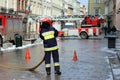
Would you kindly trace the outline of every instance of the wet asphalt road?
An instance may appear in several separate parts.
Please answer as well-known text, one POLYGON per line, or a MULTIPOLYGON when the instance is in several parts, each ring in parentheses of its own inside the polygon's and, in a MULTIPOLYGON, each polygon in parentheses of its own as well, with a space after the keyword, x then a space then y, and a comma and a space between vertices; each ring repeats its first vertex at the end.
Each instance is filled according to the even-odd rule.
MULTIPOLYGON (((60 76, 55 75, 53 65, 52 66, 52 74, 49 76, 46 75, 44 67, 44 63, 40 66, 34 71, 33 72, 27 71, 17 70, 4 68, 0 67, 0 80, 112 80, 111 71, 111 70, 107 61, 107 57, 109 54, 101 50, 107 47, 107 39, 101 38, 103 39, 93 39, 83 40, 79 39, 75 38, 77 39, 68 39, 58 40, 59 49, 60 59, 61 69, 62 75, 60 76), (74 50, 76 50, 78 60, 76 61, 71 60, 73 59, 74 50)), ((34 46, 28 47, 30 51, 30 60, 26 60, 25 56, 26 54, 26 49, 19 49, 11 51, 4 51, 3 54, 0 55, 0 64, 9 65, 19 66, 26 67, 33 67, 41 61, 44 55, 42 44, 39 44, 34 46)), ((52 61, 52 58, 51 59, 52 61)))

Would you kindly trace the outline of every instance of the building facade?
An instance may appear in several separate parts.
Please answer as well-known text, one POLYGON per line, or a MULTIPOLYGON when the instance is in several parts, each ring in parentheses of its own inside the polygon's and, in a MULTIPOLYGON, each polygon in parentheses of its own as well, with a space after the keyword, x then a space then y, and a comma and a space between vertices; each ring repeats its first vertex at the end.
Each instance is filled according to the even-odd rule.
POLYGON ((77 1, 74 0, 73 5, 73 14, 76 15, 81 15, 80 12, 80 7, 81 3, 77 1))
POLYGON ((113 0, 105 0, 105 9, 106 21, 106 25, 109 29, 110 28, 114 25, 113 21, 114 23, 114 10, 113 12, 114 5, 113 0))
POLYGON ((77 15, 86 14, 81 12, 85 12, 84 8, 85 10, 84 6, 81 6, 82 4, 76 0, 3 0, 5 1, 0 1, 0 11, 2 10, 8 13, 8 12, 12 11, 16 14, 20 15, 25 16, 25 11, 27 6, 30 6, 30 14, 34 16, 34 15, 39 16, 56 16, 71 15, 77 15))
POLYGON ((104 1, 106 0, 88 0, 88 14, 91 15, 100 15, 105 13, 104 1))
POLYGON ((12 13, 17 11, 17 0, 3 0, 5 1, 0 1, 0 12, 8 13, 12 13))
POLYGON ((105 0, 105 13, 107 16, 106 20, 107 18, 107 23, 108 27, 113 27, 114 25, 117 29, 118 30, 120 31, 120 25, 119 27, 120 23, 119 25, 120 15, 120 0, 105 0))
POLYGON ((115 22, 114 23, 118 31, 119 30, 120 32, 120 21, 119 23, 120 19, 120 0, 116 0, 115 3, 116 4, 115 11, 116 15, 115 18, 115 22))
POLYGON ((83 4, 80 4, 80 15, 84 15, 87 14, 87 10, 83 4))
POLYGON ((56 17, 57 16, 61 16, 62 15, 63 5, 63 0, 52 0, 51 3, 52 7, 51 5, 51 16, 56 17))

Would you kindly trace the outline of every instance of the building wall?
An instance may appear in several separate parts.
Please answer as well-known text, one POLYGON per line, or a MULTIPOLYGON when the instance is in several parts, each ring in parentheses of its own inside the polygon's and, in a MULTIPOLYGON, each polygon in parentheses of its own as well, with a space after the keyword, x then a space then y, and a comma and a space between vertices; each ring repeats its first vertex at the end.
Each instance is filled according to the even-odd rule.
POLYGON ((91 15, 97 15, 95 13, 95 9, 99 9, 99 14, 104 14, 105 13, 105 9, 104 2, 106 0, 99 0, 99 3, 96 3, 96 0, 89 0, 88 3, 88 14, 91 15))
POLYGON ((67 11, 68 7, 68 5, 66 1, 64 3, 64 15, 68 15, 67 11))
POLYGON ((120 18, 120 14, 118 14, 118 10, 120 6, 120 0, 106 0, 106 5, 107 3, 106 7, 107 9, 106 13, 107 11, 106 15, 109 16, 110 16, 111 20, 110 25, 110 27, 113 27, 113 25, 116 26, 117 29, 120 30, 119 23, 120 18))
POLYGON ((78 9, 78 5, 76 0, 74 0, 73 3, 73 14, 77 15, 77 11, 80 11, 78 9))
POLYGON ((105 9, 106 21, 106 26, 108 26, 108 28, 114 27, 112 26, 115 25, 114 22, 114 10, 113 12, 114 5, 113 0, 105 0, 105 9))
POLYGON ((35 0, 37 1, 33 0, 31 0, 30 5, 31 5, 30 10, 31 10, 31 14, 36 15, 42 15, 42 2, 40 1, 35 0))
POLYGON ((109 14, 108 13, 108 4, 109 6, 108 0, 105 0, 105 4, 104 2, 105 6, 105 15, 109 14))
POLYGON ((62 11, 63 7, 62 8, 63 4, 63 1, 61 0, 52 0, 51 5, 52 3, 52 7, 51 10, 52 8, 51 13, 52 11, 51 16, 61 16, 62 15, 62 11))
POLYGON ((80 15, 86 15, 87 11, 84 5, 82 3, 80 6, 80 15))
POLYGON ((42 16, 51 16, 52 15, 51 10, 52 5, 51 7, 51 1, 53 0, 42 0, 42 16))
POLYGON ((11 8, 15 11, 17 11, 17 6, 16 8, 17 4, 17 0, 6 0, 7 6, 6 4, 7 8, 7 9, 11 8), (8 2, 7 3, 7 1, 8 1, 8 2))
POLYGON ((108 3, 109 3, 108 6, 108 13, 109 15, 113 15, 113 9, 114 3, 113 5, 113 0, 109 0, 108 3))
POLYGON ((0 7, 5 7, 3 8, 10 9, 10 8, 13 9, 16 13, 17 11, 17 14, 25 16, 25 12, 26 6, 31 5, 30 10, 31 10, 31 14, 34 15, 47 16, 45 15, 50 16, 59 16, 63 15, 64 12, 64 15, 78 15, 82 14, 80 12, 80 7, 81 9, 80 4, 77 0, 6 0, 2 1, 2 0, 0 2, 0 7))
POLYGON ((118 12, 118 11, 120 7, 120 0, 116 0, 116 23, 115 23, 118 31, 119 30, 120 32, 120 12, 118 12))
POLYGON ((67 3, 68 6, 67 11, 67 15, 73 15, 73 0, 68 0, 67 3))
POLYGON ((9 9, 14 9, 12 10, 17 11, 17 0, 0 0, 0 9, 2 7, 6 9, 6 11, 7 13, 9 9))

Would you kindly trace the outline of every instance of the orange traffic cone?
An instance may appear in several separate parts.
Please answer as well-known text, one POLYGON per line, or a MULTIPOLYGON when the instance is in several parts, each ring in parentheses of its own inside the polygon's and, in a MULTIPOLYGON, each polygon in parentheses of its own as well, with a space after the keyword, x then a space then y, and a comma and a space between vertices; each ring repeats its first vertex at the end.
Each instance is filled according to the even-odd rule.
POLYGON ((28 48, 26 48, 26 54, 25 58, 28 59, 30 59, 30 52, 28 48))
POLYGON ((73 59, 71 60, 77 61, 78 60, 76 50, 74 50, 74 51, 73 59))

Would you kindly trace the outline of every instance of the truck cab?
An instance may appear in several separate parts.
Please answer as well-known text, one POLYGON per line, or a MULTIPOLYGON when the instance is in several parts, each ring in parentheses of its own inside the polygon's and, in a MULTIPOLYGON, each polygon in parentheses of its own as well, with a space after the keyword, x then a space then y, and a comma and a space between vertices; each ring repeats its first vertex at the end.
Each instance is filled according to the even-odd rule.
POLYGON ((64 36, 80 36, 78 34, 78 30, 74 22, 66 22, 65 25, 62 30, 64 32, 64 36))

